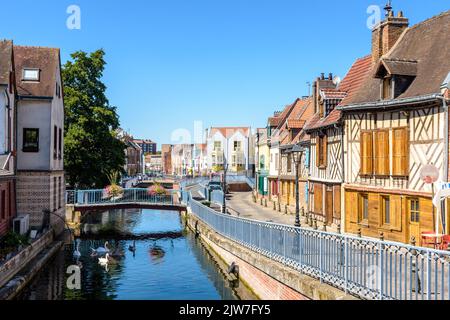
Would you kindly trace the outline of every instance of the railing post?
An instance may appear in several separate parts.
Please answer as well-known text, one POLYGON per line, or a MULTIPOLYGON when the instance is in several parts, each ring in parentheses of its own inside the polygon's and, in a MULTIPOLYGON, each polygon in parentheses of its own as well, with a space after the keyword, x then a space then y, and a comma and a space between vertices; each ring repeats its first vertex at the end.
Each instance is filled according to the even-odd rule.
POLYGON ((427 253, 427 300, 430 301, 431 299, 431 253, 429 250, 427 253))
POLYGON ((384 281, 384 272, 385 274, 384 267, 384 255, 383 257, 384 246, 382 242, 380 242, 379 247, 379 267, 378 269, 380 273, 379 277, 380 283, 379 281, 380 286, 379 291, 380 291, 380 295, 379 299, 382 300, 383 300, 384 281))
POLYGON ((343 238, 344 240, 344 268, 345 276, 344 274, 345 282, 345 293, 348 294, 349 274, 349 269, 348 260, 349 250, 348 245, 349 247, 348 238, 344 236, 343 238))
POLYGON ((322 285, 323 281, 323 258, 322 256, 323 246, 321 234, 320 233, 318 234, 319 238, 319 262, 320 278, 320 282, 322 285))

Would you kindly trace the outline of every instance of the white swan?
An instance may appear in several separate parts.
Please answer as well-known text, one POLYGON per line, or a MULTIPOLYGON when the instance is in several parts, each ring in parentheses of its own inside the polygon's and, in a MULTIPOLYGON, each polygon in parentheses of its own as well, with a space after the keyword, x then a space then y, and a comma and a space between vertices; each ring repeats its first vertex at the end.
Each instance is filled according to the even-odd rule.
POLYGON ((79 250, 79 246, 81 241, 78 238, 75 242, 75 249, 73 253, 73 257, 76 259, 79 259, 81 256, 81 254, 79 250))
POLYGON ((107 265, 109 261, 109 255, 108 252, 104 258, 98 258, 99 264, 103 266, 107 265))
POLYGON ((101 254, 105 254, 110 252, 109 248, 108 250, 108 244, 110 243, 106 242, 105 241, 104 247, 100 247, 96 249, 92 248, 90 249, 94 252, 92 253, 101 254))

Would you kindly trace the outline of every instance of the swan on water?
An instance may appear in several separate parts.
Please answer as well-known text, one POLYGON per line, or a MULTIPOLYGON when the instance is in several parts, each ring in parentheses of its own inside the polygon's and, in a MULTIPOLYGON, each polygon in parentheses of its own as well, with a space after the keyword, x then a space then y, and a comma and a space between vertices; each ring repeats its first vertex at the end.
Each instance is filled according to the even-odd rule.
POLYGON ((97 254, 101 254, 99 255, 108 253, 111 251, 108 248, 108 244, 110 243, 106 242, 105 241, 104 247, 100 247, 96 249, 92 248, 91 249, 94 255, 95 253, 97 254))
POLYGON ((102 258, 98 258, 99 264, 103 266, 107 265, 109 260, 109 255, 108 252, 104 258, 100 257, 102 258))

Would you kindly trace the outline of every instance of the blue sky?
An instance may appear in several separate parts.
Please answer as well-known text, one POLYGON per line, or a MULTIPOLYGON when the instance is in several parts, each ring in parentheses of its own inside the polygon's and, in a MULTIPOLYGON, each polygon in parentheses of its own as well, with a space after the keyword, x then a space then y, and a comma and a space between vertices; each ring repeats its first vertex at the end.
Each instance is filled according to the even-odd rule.
MULTIPOLYGON (((354 60, 370 52, 370 31, 365 24, 368 18, 367 8, 371 5, 384 5, 385 1, 376 0, 314 1, 286 0, 136 0, 121 1, 110 0, 15 0, 2 3, 2 18, 0 22, 0 38, 13 39, 16 44, 61 47, 63 64, 75 50, 92 51, 102 47, 106 52, 107 68, 104 76, 110 102, 118 107, 122 127, 137 137, 153 139, 159 143, 170 143, 173 130, 183 128, 193 131, 195 121, 203 121, 203 126, 265 126, 267 117, 287 104, 308 93, 307 83, 323 72, 332 72, 343 77, 354 60), (74 4, 81 8, 81 30, 70 30, 66 27, 67 7, 74 4)), ((450 8, 447 1, 393 0, 394 11, 403 10, 412 25, 450 8)))

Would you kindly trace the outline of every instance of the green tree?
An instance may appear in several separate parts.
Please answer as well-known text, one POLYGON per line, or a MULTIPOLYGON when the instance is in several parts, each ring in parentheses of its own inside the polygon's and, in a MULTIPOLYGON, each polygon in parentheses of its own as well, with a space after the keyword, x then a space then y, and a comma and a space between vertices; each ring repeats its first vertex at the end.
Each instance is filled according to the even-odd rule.
POLYGON ((89 54, 82 51, 77 51, 71 55, 73 61, 68 61, 63 67, 62 73, 64 85, 65 113, 65 165, 68 181, 72 187, 81 188, 103 188, 108 182, 108 174, 115 171, 122 172, 125 161, 125 144, 118 139, 116 131, 119 126, 119 118, 116 111, 116 107, 110 105, 105 93, 107 86, 101 81, 106 63, 104 59, 105 53, 102 49, 89 54))

